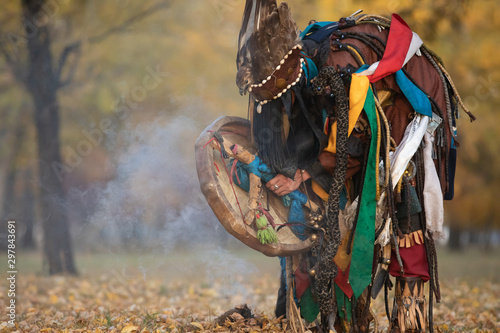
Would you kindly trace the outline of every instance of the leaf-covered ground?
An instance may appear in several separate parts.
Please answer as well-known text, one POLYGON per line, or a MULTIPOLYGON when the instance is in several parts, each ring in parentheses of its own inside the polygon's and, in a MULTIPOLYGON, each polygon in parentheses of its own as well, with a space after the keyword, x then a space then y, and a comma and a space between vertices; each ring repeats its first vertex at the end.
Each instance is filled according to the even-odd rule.
MULTIPOLYGON (((15 328, 5 320, 5 310, 0 316, 0 332, 192 332, 201 331, 280 332, 284 330, 283 323, 274 318, 273 312, 278 282, 276 271, 264 272, 258 269, 237 269, 243 274, 230 270, 207 273, 206 268, 210 263, 199 264, 200 270, 183 269, 187 266, 171 265, 157 269, 151 269, 151 265, 157 258, 148 263, 141 260, 141 266, 134 270, 126 266, 110 265, 107 270, 103 267, 94 270, 99 274, 84 272, 78 277, 59 276, 51 277, 18 273, 16 284, 16 306, 17 316, 15 328), (220 325, 216 324, 215 319, 231 308, 245 303, 249 305, 255 315, 253 319, 245 319, 237 313, 231 316, 233 322, 220 325)), ((500 284, 485 280, 478 282, 447 278, 442 283, 443 301, 434 308, 436 332, 500 332, 500 284)), ((373 309, 377 316, 381 333, 387 326, 382 296, 373 303, 373 309)), ((0 309, 6 309, 6 284, 0 284, 0 309)), ((268 261, 262 267, 275 262, 268 261)), ((244 267, 253 267, 251 262, 244 267)))

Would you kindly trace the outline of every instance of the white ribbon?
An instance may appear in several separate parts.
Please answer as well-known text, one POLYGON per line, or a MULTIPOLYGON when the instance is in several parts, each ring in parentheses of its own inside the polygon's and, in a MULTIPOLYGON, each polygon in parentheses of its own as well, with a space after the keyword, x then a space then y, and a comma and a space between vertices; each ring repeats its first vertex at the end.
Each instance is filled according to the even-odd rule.
MULTIPOLYGON (((396 149, 394 153, 391 154, 391 174, 393 189, 395 188, 406 169, 411 159, 417 150, 425 135, 430 118, 426 116, 418 114, 407 127, 402 140, 396 149)), ((390 238, 390 228, 389 228, 391 220, 390 218, 384 221, 382 217, 385 206, 382 204, 387 192, 383 192, 377 205, 377 215, 376 226, 379 227, 382 222, 385 223, 384 228, 375 243, 384 246, 389 242, 390 238)), ((427 176, 425 180, 427 183, 427 176)))
POLYGON ((443 197, 440 182, 432 156, 433 137, 426 131, 424 138, 425 147, 424 152, 424 161, 425 179, 423 195, 425 211, 427 230, 433 233, 433 238, 444 238, 443 227, 444 216, 443 197))
MULTIPOLYGON (((408 50, 402 67, 412 58, 414 54, 418 52, 419 48, 423 45, 423 42, 419 36, 414 32, 412 32, 413 36, 408 50)), ((381 61, 378 61, 374 63, 368 68, 362 72, 359 73, 359 75, 373 75, 375 72, 380 62, 381 61)))
POLYGON ((420 145, 428 126, 430 118, 427 116, 417 114, 410 124, 407 126, 402 140, 391 157, 391 174, 393 189, 394 189, 407 167, 409 162, 417 150, 420 145))

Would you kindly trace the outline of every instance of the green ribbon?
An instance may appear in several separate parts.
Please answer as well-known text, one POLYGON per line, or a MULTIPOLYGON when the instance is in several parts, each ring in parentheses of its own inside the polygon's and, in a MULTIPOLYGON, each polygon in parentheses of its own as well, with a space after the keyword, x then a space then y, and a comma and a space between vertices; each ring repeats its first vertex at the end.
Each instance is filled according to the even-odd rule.
POLYGON ((300 308, 301 316, 309 323, 313 323, 317 317, 320 311, 318 303, 316 302, 312 293, 311 287, 308 287, 300 299, 300 308))
POLYGON ((354 235, 351 264, 349 279, 355 298, 359 298, 365 289, 371 282, 375 234, 376 204, 376 176, 375 171, 377 167, 376 160, 377 134, 377 119, 373 93, 370 87, 364 105, 364 110, 367 116, 372 133, 368 158, 362 193, 360 200, 359 214, 354 235))
POLYGON ((340 317, 346 321, 351 321, 352 309, 352 302, 345 294, 336 283, 335 285, 335 292, 337 303, 338 313, 340 317))

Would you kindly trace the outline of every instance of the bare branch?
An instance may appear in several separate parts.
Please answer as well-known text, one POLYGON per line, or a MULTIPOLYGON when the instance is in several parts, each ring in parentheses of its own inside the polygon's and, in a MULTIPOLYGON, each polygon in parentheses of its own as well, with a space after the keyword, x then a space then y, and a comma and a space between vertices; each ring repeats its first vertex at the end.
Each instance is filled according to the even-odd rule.
POLYGON ((128 27, 134 23, 154 13, 159 10, 166 8, 171 4, 166 1, 162 1, 157 3, 149 8, 130 17, 121 23, 95 36, 88 38, 88 42, 92 44, 101 42, 110 36, 110 35, 123 32, 128 27))
POLYGON ((19 20, 18 16, 20 13, 7 8, 2 11, 0 18, 0 56, 3 56, 6 64, 9 68, 15 78, 22 84, 26 84, 26 66, 21 65, 23 60, 20 57, 19 51, 20 43, 25 41, 25 36, 13 31, 21 28, 17 26, 19 20))
POLYGON ((58 65, 54 75, 59 87, 62 87, 70 83, 74 75, 81 52, 81 42, 82 41, 78 40, 66 46, 62 52, 59 58, 58 65), (72 53, 76 54, 76 59, 70 69, 67 78, 64 80, 61 79, 63 69, 66 64, 69 57, 72 53))
MULTIPOLYGON (((71 83, 74 76, 79 58, 81 54, 81 50, 82 40, 77 40, 66 46, 59 57, 57 68, 55 72, 55 77, 59 87, 63 87, 71 83), (62 77, 62 73, 67 63, 69 58, 72 54, 76 54, 76 58, 73 62, 67 76, 63 81, 62 77)), ((169 4, 168 0, 164 0, 159 2, 158 2, 149 8, 130 17, 116 26, 112 27, 101 33, 86 40, 90 44, 102 42, 107 38, 114 34, 123 32, 132 24, 145 18, 161 9, 167 8, 169 4)))

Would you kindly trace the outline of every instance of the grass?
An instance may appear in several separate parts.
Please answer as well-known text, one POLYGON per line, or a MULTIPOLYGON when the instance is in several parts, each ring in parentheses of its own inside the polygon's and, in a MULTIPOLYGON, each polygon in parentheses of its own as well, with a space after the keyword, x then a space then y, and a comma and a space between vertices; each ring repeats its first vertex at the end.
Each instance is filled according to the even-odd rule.
POLYGON ((464 280, 467 282, 488 281, 496 284, 500 284, 500 248, 493 249, 489 251, 477 248, 471 248, 460 251, 451 251, 447 248, 438 248, 438 260, 440 277, 443 281, 450 280, 464 280))
POLYGON ((157 319, 159 314, 158 313, 154 313, 150 314, 146 309, 143 314, 143 322, 142 324, 143 328, 148 329, 152 329, 156 324, 157 319))
MULTIPOLYGON (((141 253, 112 252, 102 253, 76 253, 75 260, 80 273, 80 277, 57 276, 49 277, 42 273, 42 255, 36 252, 20 252, 16 259, 17 269, 16 294, 18 300, 19 328, 22 332, 38 332, 44 329, 99 330, 103 332, 174 330, 180 332, 203 328, 209 330, 213 328, 212 319, 234 306, 246 303, 258 313, 263 313, 262 322, 268 322, 273 315, 279 281, 279 264, 277 258, 269 258, 236 242, 232 242, 221 248, 214 244, 200 245, 196 248, 180 249, 166 253, 157 252, 141 253)), ((441 332, 469 332, 474 328, 484 328, 476 332, 493 332, 492 328, 500 325, 497 314, 500 309, 500 297, 499 248, 487 253, 474 247, 461 252, 452 252, 445 248, 438 248, 441 284, 443 293, 443 301, 435 309, 435 323, 441 332)), ((382 328, 387 326, 382 296, 372 303, 382 328)), ((0 260, 0 270, 7 272, 5 260, 0 260)), ((0 332, 11 332, 2 328, 7 322, 0 322, 0 332)), ((0 305, 5 306, 4 300, 0 299, 0 305)))
MULTIPOLYGON (((180 249, 167 253, 154 252, 144 253, 109 252, 105 253, 76 253, 75 258, 77 268, 81 275, 98 275, 103 273, 116 272, 123 274, 163 277, 170 278, 200 277, 200 274, 192 274, 199 271, 200 266, 210 272, 210 265, 225 268, 230 274, 234 269, 224 266, 236 265, 240 269, 246 269, 249 276, 268 274, 279 276, 279 268, 278 259, 267 257, 242 245, 232 243, 226 248, 217 248, 212 245, 200 246, 196 249, 180 249)), ((470 282, 484 280, 494 283, 500 283, 500 247, 487 251, 474 247, 459 251, 452 251, 444 247, 438 247, 439 274, 442 281, 453 280, 463 280, 470 282)), ((43 275, 42 255, 38 252, 19 252, 16 259, 18 275, 28 274, 43 275)), ((0 260, 0 271, 7 272, 6 260, 0 260)))

